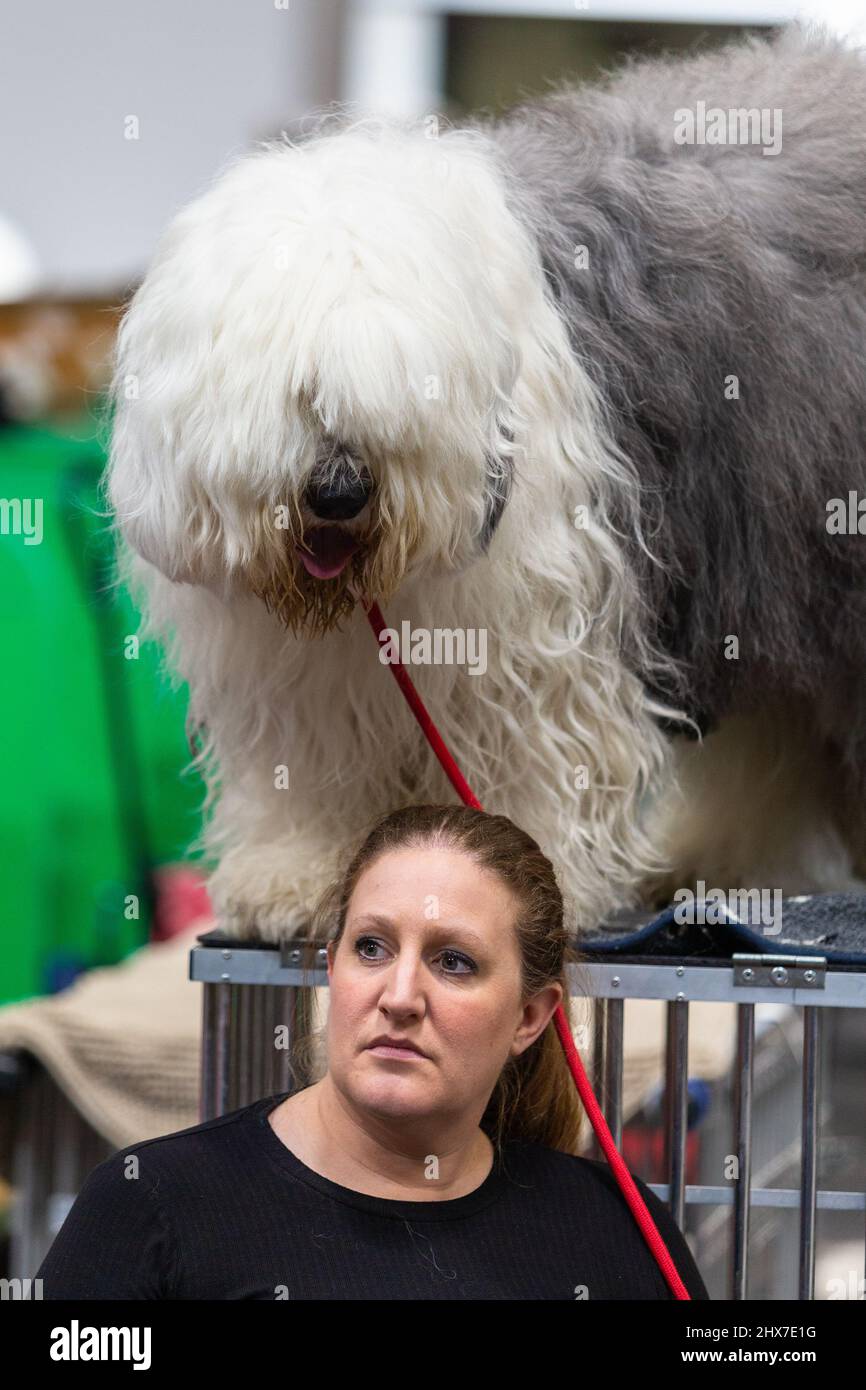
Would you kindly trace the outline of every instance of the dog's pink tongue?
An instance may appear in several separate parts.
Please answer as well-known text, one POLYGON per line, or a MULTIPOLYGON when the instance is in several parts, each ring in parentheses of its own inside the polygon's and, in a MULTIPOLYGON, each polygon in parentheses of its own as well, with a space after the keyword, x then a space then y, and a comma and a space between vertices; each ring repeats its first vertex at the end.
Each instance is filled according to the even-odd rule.
POLYGON ((308 548, 295 547, 308 573, 317 578, 326 579, 338 576, 358 548, 358 543, 351 535, 335 527, 323 527, 314 529, 305 536, 305 544, 308 548))

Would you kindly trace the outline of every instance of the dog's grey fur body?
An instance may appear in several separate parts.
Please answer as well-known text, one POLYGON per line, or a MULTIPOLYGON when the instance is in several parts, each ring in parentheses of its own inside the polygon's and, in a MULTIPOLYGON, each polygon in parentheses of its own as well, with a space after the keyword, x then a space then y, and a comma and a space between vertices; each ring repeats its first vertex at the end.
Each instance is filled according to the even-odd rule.
POLYGON ((827 500, 866 492, 866 63, 857 51, 794 27, 769 44, 760 38, 689 58, 630 64, 601 87, 570 88, 524 105, 491 127, 509 167, 515 211, 532 227, 577 355, 607 403, 611 430, 641 479, 645 531, 659 566, 633 545, 651 622, 676 666, 665 694, 686 706, 703 729, 713 729, 724 714, 752 710, 772 698, 809 705, 816 737, 832 739, 857 795, 866 791, 866 551, 863 536, 827 533, 827 500), (782 149, 764 155, 761 145, 674 144, 673 112, 700 102, 708 107, 781 110, 782 149), (725 635, 739 636, 739 660, 725 657, 725 635), (739 399, 726 399, 726 377, 739 380, 739 399), (587 248, 586 268, 574 267, 579 247, 587 248))

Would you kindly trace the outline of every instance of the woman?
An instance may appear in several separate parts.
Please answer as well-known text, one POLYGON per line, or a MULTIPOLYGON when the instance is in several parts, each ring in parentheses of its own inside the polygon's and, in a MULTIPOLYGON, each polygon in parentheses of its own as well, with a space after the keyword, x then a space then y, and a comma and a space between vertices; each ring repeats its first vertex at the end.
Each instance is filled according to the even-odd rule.
MULTIPOLYGON (((366 1299, 457 1300, 668 1299, 672 1296, 606 1163, 575 1156, 581 1120, 579 1101, 551 1017, 566 993, 567 938, 562 899, 551 864, 531 838, 507 819, 462 806, 412 806, 387 815, 374 825, 317 911, 328 940, 327 1074, 303 1090, 262 1100, 212 1121, 122 1150, 92 1171, 38 1273, 48 1299, 366 1299)), ((709 1297, 686 1243, 661 1201, 635 1180, 693 1299, 709 1297)))

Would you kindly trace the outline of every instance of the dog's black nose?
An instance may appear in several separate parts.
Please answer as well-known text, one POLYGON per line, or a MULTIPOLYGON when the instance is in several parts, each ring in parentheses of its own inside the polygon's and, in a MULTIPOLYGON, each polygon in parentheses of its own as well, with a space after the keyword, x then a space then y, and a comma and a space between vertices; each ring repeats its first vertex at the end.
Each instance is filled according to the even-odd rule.
POLYGON ((348 520, 359 514, 374 490, 374 481, 368 469, 364 467, 359 470, 347 465, 335 471, 321 472, 318 481, 315 473, 305 489, 304 500, 314 514, 320 519, 330 521, 348 520))

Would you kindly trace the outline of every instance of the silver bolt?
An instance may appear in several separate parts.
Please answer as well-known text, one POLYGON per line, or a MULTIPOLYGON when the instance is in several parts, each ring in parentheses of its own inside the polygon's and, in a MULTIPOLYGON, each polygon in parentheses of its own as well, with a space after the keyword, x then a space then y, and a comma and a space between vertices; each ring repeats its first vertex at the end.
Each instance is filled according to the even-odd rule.
POLYGON ((743 971, 743 979, 749 979, 753 978, 753 971, 751 967, 746 967, 743 971))
POLYGON ((678 966, 676 972, 677 976, 682 977, 685 972, 684 966, 678 966))
POLYGON ((776 984, 781 985, 787 983, 788 979, 787 970, 781 966, 772 967, 771 973, 771 977, 776 984))
POLYGON ((231 951, 225 948, 222 952, 222 957, 226 960, 230 960, 232 955, 231 951))
POLYGON ((807 969, 804 973, 804 979, 806 983, 811 983, 815 980, 816 976, 815 971, 811 969, 807 969))
POLYGON ((614 976, 611 981, 612 987, 619 987, 621 982, 620 977, 614 976))
POLYGON ((221 975, 221 981, 230 981, 231 977, 229 972, 223 972, 221 975))

